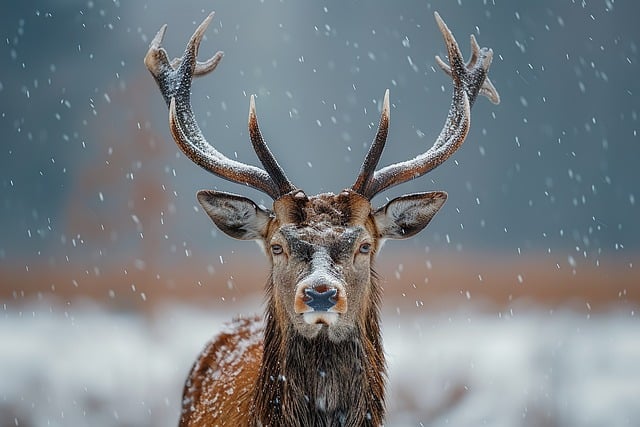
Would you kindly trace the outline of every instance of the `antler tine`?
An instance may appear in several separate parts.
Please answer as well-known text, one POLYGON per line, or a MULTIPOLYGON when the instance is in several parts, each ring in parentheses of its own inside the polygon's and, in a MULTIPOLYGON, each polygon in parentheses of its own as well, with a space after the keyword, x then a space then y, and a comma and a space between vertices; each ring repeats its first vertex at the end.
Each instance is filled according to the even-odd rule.
MULTIPOLYGON (((486 66, 487 70, 492 60, 493 52, 489 49, 482 49, 480 48, 474 35, 470 35, 470 43, 472 48, 470 60, 466 64, 466 68, 469 69, 475 67, 479 57, 483 54, 485 55, 486 66)), ((500 103, 500 98, 498 93, 488 76, 486 76, 479 93, 487 97, 492 103, 496 105, 500 103)), ((437 55, 435 58, 438 66, 448 75, 452 77, 451 67, 447 64, 437 55)))
POLYGON ((446 120, 443 129, 431 148, 413 159, 393 164, 376 171, 364 187, 363 195, 370 199, 380 192, 388 188, 408 181, 423 175, 444 162, 459 148, 464 141, 468 133, 470 125, 470 109, 479 94, 487 96, 491 102, 498 104, 500 98, 494 86, 487 77, 493 54, 491 49, 479 48, 474 36, 471 36, 471 57, 468 63, 464 63, 463 58, 455 38, 437 12, 434 16, 446 44, 448 53, 449 65, 436 56, 436 61, 446 74, 452 78, 454 85, 451 106, 446 120))
MULTIPOLYGON (((224 55, 223 51, 218 51, 214 56, 203 62, 197 61, 194 70, 193 77, 198 77, 203 76, 215 70, 224 55)), ((171 62, 171 66, 175 69, 178 68, 183 58, 174 58, 171 62)))
MULTIPOLYGON (((179 67, 183 58, 175 58, 169 62, 167 51, 162 47, 162 42, 168 25, 164 24, 151 41, 149 49, 144 59, 144 63, 152 74, 160 88, 166 103, 169 105, 170 99, 175 93, 178 82, 169 76, 176 76, 176 71, 179 67)), ((224 54, 219 50, 216 54, 204 62, 196 61, 193 76, 197 77, 205 75, 213 71, 221 61, 224 54)), ((199 38, 198 45, 206 29, 214 16, 214 11, 207 16, 194 33, 190 42, 194 41, 194 37, 199 38)))
MULTIPOLYGON (((217 67, 223 56, 223 51, 218 51, 214 56, 203 62, 197 61, 195 62, 195 66, 193 72, 193 77, 197 77, 205 75, 213 71, 217 67)), ((197 56, 197 52, 200 43, 208 26, 216 13, 211 12, 200 25, 196 30, 192 36, 189 43, 194 45, 196 49, 196 53, 195 56, 197 56)), ((174 58, 171 62, 171 66, 175 69, 179 68, 183 58, 174 58)))
MULTIPOLYGON (((206 141, 196 121, 191 105, 191 86, 193 77, 206 74, 214 70, 222 58, 221 51, 205 62, 198 62, 196 59, 200 43, 214 14, 210 13, 194 32, 187 45, 183 56, 170 62, 165 50, 161 45, 167 25, 163 25, 152 41, 144 61, 146 66, 154 77, 169 108, 169 121, 171 133, 179 148, 190 160, 212 173, 230 181, 247 185, 266 193, 275 200, 283 194, 280 189, 283 185, 278 174, 273 178, 263 169, 227 158, 206 141)), ((264 154, 258 153, 262 162, 264 154)))
POLYGON ((248 125, 250 137, 254 150, 266 171, 273 180, 280 194, 285 194, 297 189, 289 180, 268 147, 261 134, 258 124, 255 105, 255 100, 253 95, 250 96, 250 107, 248 125))
POLYGON ((389 96, 388 88, 385 92, 380 120, 376 136, 369 149, 363 163, 359 174, 355 182, 352 187, 352 190, 360 194, 366 194, 368 186, 374 173, 384 148, 386 142, 390 117, 389 96))

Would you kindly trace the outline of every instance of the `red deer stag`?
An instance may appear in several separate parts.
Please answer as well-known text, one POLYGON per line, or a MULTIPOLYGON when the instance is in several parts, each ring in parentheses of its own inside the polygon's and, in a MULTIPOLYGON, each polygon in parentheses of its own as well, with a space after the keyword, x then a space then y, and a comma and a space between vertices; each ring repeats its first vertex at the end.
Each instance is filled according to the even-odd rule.
POLYGON ((197 62, 198 47, 214 14, 209 15, 193 34, 182 57, 170 61, 161 44, 167 26, 162 27, 151 43, 144 61, 156 81, 169 108, 169 126, 176 143, 189 159, 218 177, 259 189, 274 200, 271 211, 242 196, 209 190, 197 192, 198 201, 219 229, 233 238, 257 241, 263 248, 272 266, 266 287, 267 301, 265 318, 238 319, 213 339, 196 361, 185 384, 180 426, 378 426, 383 424, 385 408, 385 359, 380 336, 379 315, 381 287, 373 266, 374 257, 385 239, 405 239, 421 231, 444 204, 447 194, 440 191, 403 195, 378 208, 372 208, 371 199, 380 192, 423 175, 442 163, 461 146, 470 128, 470 108, 480 93, 499 103, 499 95, 486 75, 492 60, 492 50, 479 46, 471 35, 471 59, 465 63, 452 33, 436 12, 435 18, 447 46, 449 66, 436 56, 437 63, 453 80, 452 103, 442 131, 432 147, 415 158, 376 170, 387 136, 390 110, 388 90, 385 94, 378 130, 353 185, 337 194, 307 195, 291 183, 265 143, 258 126, 253 95, 250 101, 248 124, 251 142, 264 169, 229 159, 206 141, 196 121, 190 102, 192 78, 214 71, 222 57, 221 51, 205 62, 197 62))

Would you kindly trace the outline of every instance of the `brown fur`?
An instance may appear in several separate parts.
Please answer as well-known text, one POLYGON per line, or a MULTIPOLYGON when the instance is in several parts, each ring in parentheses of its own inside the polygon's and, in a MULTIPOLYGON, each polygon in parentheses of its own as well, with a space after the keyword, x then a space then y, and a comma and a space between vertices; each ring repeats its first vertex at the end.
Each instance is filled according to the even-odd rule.
POLYGON ((262 324, 259 318, 240 319, 231 324, 211 342, 207 346, 194 364, 184 387, 180 426, 238 426, 249 425, 248 415, 262 357, 263 343, 261 338, 262 324))

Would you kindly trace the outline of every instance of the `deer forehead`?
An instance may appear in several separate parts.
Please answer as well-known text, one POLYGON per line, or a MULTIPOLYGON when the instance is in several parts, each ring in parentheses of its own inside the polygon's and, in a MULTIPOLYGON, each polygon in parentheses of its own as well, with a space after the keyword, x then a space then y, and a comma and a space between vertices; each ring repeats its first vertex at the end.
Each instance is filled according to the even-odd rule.
POLYGON ((369 200, 350 190, 346 190, 336 195, 332 193, 325 193, 308 197, 303 191, 299 190, 292 193, 286 194, 275 201, 273 207, 276 218, 281 225, 294 224, 298 226, 320 227, 346 227, 358 224, 363 225, 370 219, 372 209, 369 200))
POLYGON ((370 202, 357 194, 345 191, 337 195, 329 193, 308 197, 299 191, 291 195, 284 196, 274 202, 275 222, 269 241, 283 239, 293 252, 314 252, 319 248, 326 248, 331 257, 336 259, 340 253, 350 252, 357 240, 368 237, 373 239, 376 234, 370 202))

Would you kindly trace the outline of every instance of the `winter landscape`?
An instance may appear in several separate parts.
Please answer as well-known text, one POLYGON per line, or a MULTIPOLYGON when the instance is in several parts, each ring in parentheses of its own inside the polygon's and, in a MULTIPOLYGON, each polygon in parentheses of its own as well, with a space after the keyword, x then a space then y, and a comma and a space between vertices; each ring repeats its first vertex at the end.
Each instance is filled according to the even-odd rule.
POLYGON ((631 0, 547 0, 535 2, 409 1, 370 3, 335 0, 308 3, 283 0, 121 2, 116 0, 32 1, 0 5, 0 272, 0 426, 175 426, 179 417, 182 389, 188 370, 209 339, 234 317, 263 313, 268 263, 256 244, 235 241, 215 229, 194 196, 202 187, 242 194, 269 208, 272 200, 257 191, 219 179, 195 166, 178 150, 169 132, 166 106, 142 60, 153 37, 163 23, 168 25, 164 46, 177 57, 197 25, 213 10, 216 14, 200 48, 201 60, 222 49, 226 55, 214 73, 194 81, 192 103, 203 133, 228 157, 257 165, 246 128, 249 98, 255 96, 263 134, 292 179, 309 194, 340 191, 352 182, 375 134, 386 88, 390 90, 390 130, 381 165, 412 158, 431 145, 441 129, 451 101, 450 79, 439 70, 434 57, 447 55, 433 15, 437 11, 452 29, 466 58, 469 54, 469 34, 494 51, 490 77, 502 97, 499 106, 480 99, 474 104, 468 140, 451 159, 428 175, 387 191, 372 201, 377 207, 400 194, 444 190, 449 199, 426 230, 410 240, 386 242, 376 267, 383 281, 382 332, 388 367, 387 426, 528 426, 575 427, 640 425, 640 205, 638 201, 640 33, 637 22, 640 6, 631 0))
MULTIPOLYGON (((591 315, 563 309, 552 313, 518 306, 511 312, 487 314, 477 310, 406 316, 388 310, 384 317, 385 346, 389 361, 389 426, 477 426, 636 426, 640 420, 637 401, 640 390, 640 329, 637 316, 627 312, 613 312, 591 315)), ((113 314, 87 303, 70 309, 34 303, 20 311, 4 311, 1 324, 3 381, 0 386, 2 425, 35 426, 171 426, 176 425, 183 382, 193 360, 217 327, 236 313, 183 306, 160 307, 149 316, 113 314)))

